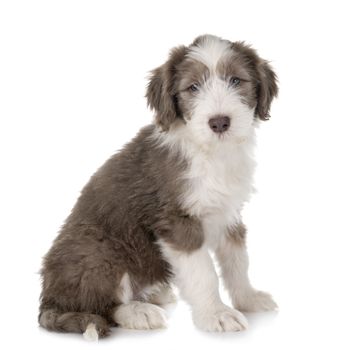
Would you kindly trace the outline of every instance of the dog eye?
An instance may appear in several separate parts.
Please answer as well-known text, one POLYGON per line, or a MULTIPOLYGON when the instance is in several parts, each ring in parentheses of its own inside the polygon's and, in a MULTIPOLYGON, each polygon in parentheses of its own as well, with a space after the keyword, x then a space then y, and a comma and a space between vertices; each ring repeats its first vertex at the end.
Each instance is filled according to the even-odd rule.
POLYGON ((235 87, 239 85, 241 81, 238 77, 231 77, 229 81, 229 85, 233 87, 235 87))
POLYGON ((191 92, 195 92, 199 91, 199 85, 198 83, 194 83, 187 89, 190 90, 191 92))

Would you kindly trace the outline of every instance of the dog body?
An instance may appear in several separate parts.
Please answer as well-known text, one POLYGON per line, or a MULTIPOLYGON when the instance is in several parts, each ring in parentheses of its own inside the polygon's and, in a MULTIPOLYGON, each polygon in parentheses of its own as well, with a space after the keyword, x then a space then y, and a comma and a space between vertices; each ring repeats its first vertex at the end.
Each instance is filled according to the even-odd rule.
POLYGON ((239 310, 255 311, 275 309, 276 305, 268 294, 252 289, 247 275, 248 261, 245 245, 245 229, 239 213, 251 194, 254 168, 253 152, 255 141, 255 128, 260 119, 266 119, 272 99, 277 93, 276 77, 268 63, 258 57, 254 50, 242 43, 234 43, 207 35, 198 38, 188 47, 182 46, 172 50, 167 62, 153 71, 147 91, 148 104, 155 112, 155 123, 146 127, 121 151, 108 160, 89 181, 44 260, 42 272, 43 282, 39 320, 40 325, 50 330, 82 333, 90 339, 106 336, 113 325, 137 329, 160 328, 166 326, 162 305, 174 301, 170 283, 175 283, 184 299, 191 305, 194 323, 201 329, 211 331, 235 331, 247 328, 246 320, 239 310), (208 249, 215 253, 221 268, 224 282, 230 294, 234 308, 228 307, 221 301, 218 290, 218 279, 208 249))

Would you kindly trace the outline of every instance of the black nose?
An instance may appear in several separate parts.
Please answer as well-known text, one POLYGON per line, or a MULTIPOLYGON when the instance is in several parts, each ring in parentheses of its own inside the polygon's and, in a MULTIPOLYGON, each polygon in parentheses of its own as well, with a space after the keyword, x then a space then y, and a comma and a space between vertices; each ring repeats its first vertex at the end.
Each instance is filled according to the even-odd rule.
POLYGON ((227 116, 216 116, 218 117, 211 118, 209 121, 209 125, 212 130, 216 133, 222 133, 228 130, 230 126, 230 118, 227 116))

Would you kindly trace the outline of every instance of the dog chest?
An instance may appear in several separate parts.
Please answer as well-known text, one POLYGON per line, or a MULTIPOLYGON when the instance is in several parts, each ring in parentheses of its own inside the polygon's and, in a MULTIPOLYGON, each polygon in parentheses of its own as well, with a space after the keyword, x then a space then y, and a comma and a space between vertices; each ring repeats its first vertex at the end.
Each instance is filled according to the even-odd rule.
POLYGON ((254 162, 251 158, 238 154, 233 154, 226 153, 222 154, 210 156, 198 156, 193 158, 188 169, 184 175, 187 185, 182 197, 183 201, 183 205, 189 212, 189 214, 194 215, 200 218, 210 217, 214 220, 228 225, 239 218, 240 212, 244 203, 248 200, 252 190, 252 179, 254 168, 254 162))

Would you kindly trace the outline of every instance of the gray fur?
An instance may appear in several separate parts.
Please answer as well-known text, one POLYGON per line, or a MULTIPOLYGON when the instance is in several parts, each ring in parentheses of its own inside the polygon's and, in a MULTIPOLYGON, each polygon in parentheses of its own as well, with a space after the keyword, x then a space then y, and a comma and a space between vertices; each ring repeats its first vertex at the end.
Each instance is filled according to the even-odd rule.
POLYGON ((243 42, 232 42, 232 47, 239 55, 243 65, 247 68, 253 81, 253 87, 255 91, 256 107, 256 116, 262 120, 266 120, 270 119, 269 112, 272 100, 278 95, 277 76, 268 62, 260 58, 255 50, 243 42))
POLYGON ((178 107, 177 100, 176 82, 177 76, 176 74, 178 65, 183 61, 188 50, 185 46, 179 46, 171 50, 168 61, 151 72, 151 78, 147 88, 147 92, 146 95, 149 106, 157 112, 155 117, 157 124, 161 126, 163 130, 168 130, 171 124, 178 118, 182 118, 182 113, 178 107))
MULTIPOLYGON (((182 46, 172 50, 167 62, 152 72, 146 95, 150 107, 155 110, 155 125, 150 125, 142 129, 137 136, 118 153, 110 158, 91 178, 83 190, 76 204, 44 259, 42 271, 42 289, 39 322, 42 327, 52 330, 66 332, 84 332, 89 323, 94 323, 101 338, 109 334, 109 327, 115 325, 111 315, 121 302, 117 297, 121 278, 126 272, 130 277, 134 297, 141 293, 143 288, 158 283, 169 284, 172 274, 170 265, 163 258, 157 241, 162 238, 176 249, 190 252, 200 247, 204 240, 200 219, 191 216, 181 208, 181 196, 185 185, 181 176, 188 166, 182 156, 165 146, 160 146, 152 135, 157 126, 167 132, 172 124, 185 122, 183 115, 191 99, 186 88, 192 78, 186 79, 189 74, 197 77, 206 72, 205 66, 186 59, 187 48, 182 46)), ((259 58, 253 50, 242 43, 233 43, 233 63, 230 69, 235 70, 242 66, 253 82, 242 95, 249 105, 256 106, 256 115, 262 119, 266 118, 273 97, 277 94, 276 76, 267 63, 259 58)), ((229 233, 235 241, 245 242, 245 230, 243 226, 229 233)), ((200 37, 192 45, 198 44, 200 37)))
POLYGON ((196 220, 185 215, 180 208, 177 196, 182 183, 178 180, 185 165, 184 161, 164 147, 159 147, 156 142, 150 137, 155 126, 151 125, 141 130, 138 136, 121 151, 106 162, 90 180, 83 190, 78 201, 44 260, 42 272, 43 282, 40 311, 55 310, 50 312, 56 316, 51 318, 51 322, 44 322, 42 315, 39 321, 42 326, 52 330, 76 332, 83 331, 81 324, 86 324, 86 319, 95 318, 100 315, 112 324, 111 312, 118 304, 116 293, 122 275, 127 272, 133 282, 135 296, 146 286, 159 282, 168 283, 171 276, 170 266, 162 257, 158 246, 155 242, 160 237, 181 249, 191 250, 201 245, 202 240, 200 226, 196 220))
POLYGON ((67 332, 84 333, 87 327, 91 323, 93 323, 100 338, 104 338, 110 334, 110 328, 108 322, 102 316, 81 312, 72 312, 60 313, 53 310, 46 310, 39 314, 39 322, 45 329, 61 332, 67 332))
POLYGON ((236 244, 240 245, 244 245, 245 244, 247 231, 245 225, 242 223, 241 223, 237 225, 229 228, 228 232, 228 236, 230 240, 232 240, 236 244))

